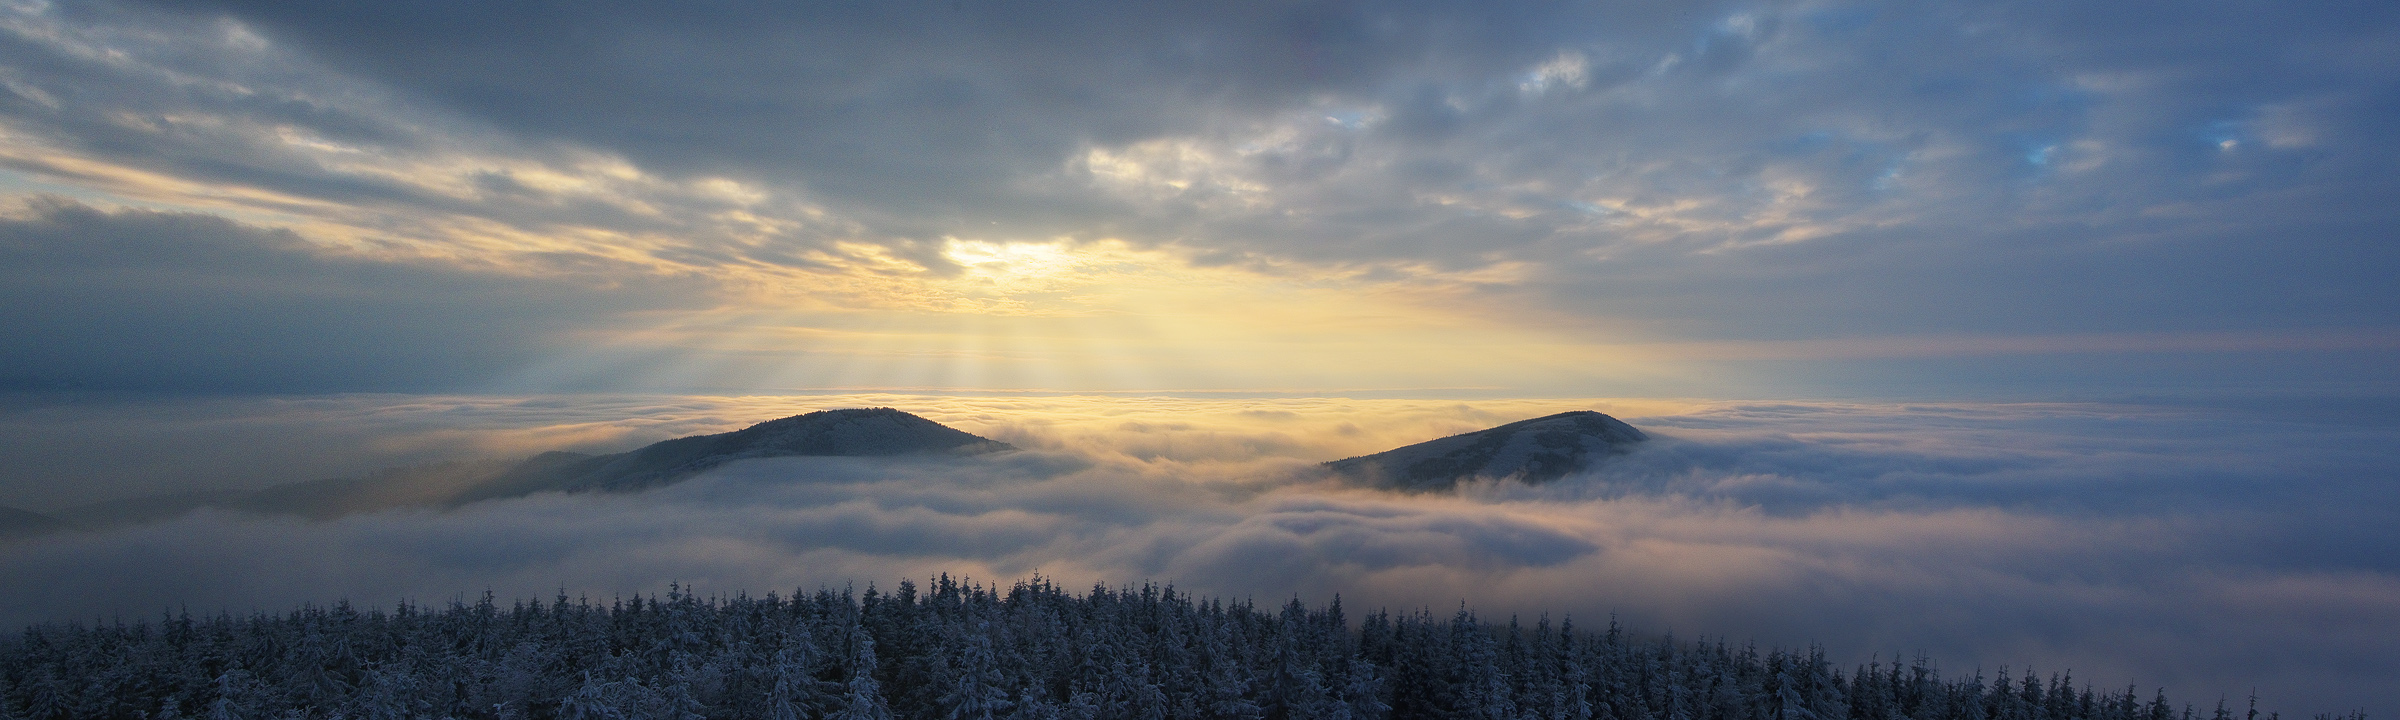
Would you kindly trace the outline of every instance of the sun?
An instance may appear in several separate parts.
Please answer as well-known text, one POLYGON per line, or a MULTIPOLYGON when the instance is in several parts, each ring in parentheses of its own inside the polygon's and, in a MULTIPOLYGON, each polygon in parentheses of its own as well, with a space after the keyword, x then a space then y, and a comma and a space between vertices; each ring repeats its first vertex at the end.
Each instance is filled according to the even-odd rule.
POLYGON ((1449 288, 1494 281, 1490 269, 1464 273, 1410 265, 1386 268, 1398 281, 1361 268, 1198 263, 1177 246, 1142 247, 1114 239, 1063 238, 1039 241, 950 237, 943 240, 935 263, 858 249, 789 284, 808 296, 765 294, 704 311, 659 318, 660 324, 582 348, 526 374, 529 388, 576 387, 705 389, 709 392, 775 392, 792 389, 935 389, 962 390, 1350 392, 1432 388, 1446 392, 1531 387, 1562 393, 1596 387, 1593 378, 1621 384, 1674 376, 1678 369, 1535 327, 1492 322, 1449 288))
POLYGON ((975 274, 993 277, 1040 277, 1069 272, 1090 261, 1079 256, 1070 242, 1065 240, 1042 242, 1002 242, 948 238, 942 256, 975 274))

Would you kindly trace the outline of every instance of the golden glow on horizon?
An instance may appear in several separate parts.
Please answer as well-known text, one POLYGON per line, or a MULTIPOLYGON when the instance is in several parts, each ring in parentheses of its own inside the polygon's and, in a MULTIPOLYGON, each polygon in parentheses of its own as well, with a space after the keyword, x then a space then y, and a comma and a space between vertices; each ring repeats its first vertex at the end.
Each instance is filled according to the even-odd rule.
POLYGON ((798 389, 876 387, 1078 391, 1267 388, 1290 390, 1433 388, 1566 388, 1672 376, 1670 367, 1631 353, 1595 352, 1595 344, 1495 321, 1460 298, 1463 284, 1494 281, 1529 269, 1509 266, 1446 274, 1429 267, 1380 268, 1386 279, 1370 280, 1363 270, 1194 265, 1178 248, 1135 248, 1122 242, 1021 242, 952 238, 944 243, 941 256, 958 268, 941 274, 874 247, 848 247, 849 257, 824 259, 841 272, 796 276, 715 310, 662 317, 650 326, 591 338, 590 348, 534 369, 508 387, 697 388, 798 389))

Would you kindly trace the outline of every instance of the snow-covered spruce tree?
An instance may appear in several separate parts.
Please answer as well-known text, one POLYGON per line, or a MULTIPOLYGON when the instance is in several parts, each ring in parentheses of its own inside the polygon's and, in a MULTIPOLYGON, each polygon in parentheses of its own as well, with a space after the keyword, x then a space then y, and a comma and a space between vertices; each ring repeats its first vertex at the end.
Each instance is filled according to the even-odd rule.
POLYGON ((1200 700, 1205 717, 1240 720, 1259 717, 1262 709, 1252 695, 1254 683, 1252 672, 1242 650, 1247 647, 1236 626, 1225 619, 1223 609, 1220 605, 1203 618, 1206 625, 1200 670, 1205 679, 1200 700))
POLYGON ((395 665, 371 667, 366 672, 365 681, 357 694, 353 695, 344 704, 346 717, 362 720, 405 720, 427 717, 433 712, 431 700, 433 696, 407 668, 395 665))
POLYGON ((955 643, 961 651, 955 660, 942 664, 945 671, 941 673, 951 691, 940 700, 944 716, 952 720, 991 720, 1005 716, 1014 705, 1008 688, 1004 684, 1005 674, 994 654, 989 622, 980 622, 955 643))
POLYGON ((587 670, 584 683, 561 700, 557 715, 568 720, 616 720, 627 717, 631 708, 619 707, 614 696, 607 684, 592 677, 587 670))
POLYGON ((1335 703, 1311 652, 1314 638, 1310 637, 1307 609, 1296 598, 1284 607, 1274 642, 1273 660, 1269 664, 1264 696, 1259 705, 1266 720, 1292 720, 1298 718, 1317 718, 1333 715, 1335 703))
POLYGON ((783 646, 777 650, 766 672, 771 681, 765 704, 765 714, 768 720, 798 720, 820 717, 826 709, 836 706, 838 701, 829 683, 819 680, 815 648, 808 635, 796 633, 785 638, 783 646))
POLYGON ((893 716, 882 694, 874 672, 877 664, 873 638, 866 635, 863 630, 854 628, 852 645, 855 649, 844 669, 848 679, 844 687, 844 696, 840 710, 830 716, 836 720, 892 720, 893 716))

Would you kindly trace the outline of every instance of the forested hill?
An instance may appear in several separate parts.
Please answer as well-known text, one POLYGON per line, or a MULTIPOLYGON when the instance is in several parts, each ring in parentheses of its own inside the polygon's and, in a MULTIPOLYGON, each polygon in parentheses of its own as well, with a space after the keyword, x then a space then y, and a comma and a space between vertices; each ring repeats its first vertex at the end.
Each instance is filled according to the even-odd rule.
POLYGON ((598 604, 564 599, 502 606, 490 602, 363 612, 347 604, 270 616, 174 617, 132 624, 37 626, 0 643, 0 717, 23 718, 1126 718, 1526 718, 1704 720, 1736 719, 2231 720, 2222 702, 2209 713, 2129 690, 2095 690, 2064 676, 1945 677, 1923 663, 1837 669, 1819 652, 1634 638, 1615 626, 1596 632, 1545 622, 1490 624, 1463 610, 1450 616, 1374 612, 1353 626, 1341 605, 1267 607, 1200 599, 1156 586, 1075 594, 1039 579, 999 591, 943 579, 923 594, 906 582, 897 591, 703 599, 683 593, 598 604))
POLYGON ((820 411, 763 422, 734 432, 684 437, 658 442, 629 452, 594 456, 560 452, 542 454, 448 501, 453 505, 547 491, 635 491, 675 482, 736 460, 793 456, 889 456, 926 453, 973 454, 1015 449, 1010 445, 976 436, 894 408, 852 408, 820 411))
POLYGON ((1607 457, 1624 454, 1648 439, 1643 432, 1617 419, 1594 411, 1571 411, 1423 442, 1378 453, 1326 463, 1325 467, 1335 474, 1370 485, 1408 491, 1446 491, 1474 478, 1511 479, 1535 485, 1586 470, 1607 457))
POLYGON ((633 492, 679 482, 728 463, 757 458, 804 456, 886 457, 905 455, 971 455, 1015 449, 1010 445, 973 435, 894 408, 851 408, 819 411, 762 422, 737 431, 668 439, 622 453, 595 455, 558 451, 543 453, 521 462, 469 461, 392 468, 362 476, 321 479, 277 485, 258 490, 198 490, 106 501, 61 510, 55 518, 0 507, 0 541, 43 534, 73 527, 94 529, 167 520, 204 508, 327 519, 351 514, 412 507, 447 508, 544 492, 633 492))

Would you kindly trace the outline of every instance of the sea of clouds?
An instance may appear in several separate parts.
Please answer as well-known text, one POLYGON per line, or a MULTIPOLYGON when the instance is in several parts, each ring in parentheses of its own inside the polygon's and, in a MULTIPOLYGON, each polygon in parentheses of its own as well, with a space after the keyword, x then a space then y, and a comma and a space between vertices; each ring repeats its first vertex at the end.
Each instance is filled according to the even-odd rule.
POLYGON ((2284 713, 2400 710, 2400 537, 2400 493, 2392 463, 2400 426, 2374 407, 2293 401, 2120 404, 1886 404, 1779 402, 848 395, 781 397, 374 397, 15 400, 0 410, 0 429, 22 466, 0 489, 0 503, 51 511, 80 502, 200 487, 249 487, 449 458, 522 456, 543 449, 615 450, 826 407, 892 406, 1021 447, 1017 452, 966 458, 789 458, 741 462, 672 487, 631 495, 541 495, 446 510, 402 509, 319 522, 206 510, 164 523, 55 535, 0 547, 0 622, 154 617, 164 609, 274 611, 306 603, 441 603, 490 591, 505 599, 659 593, 672 581, 717 594, 893 584, 945 572, 1002 584, 1037 573, 1075 585, 1162 582, 1202 594, 1271 602, 1341 598, 1349 609, 1570 616, 1589 627, 1616 618, 1637 630, 1779 645, 1822 644, 1843 663, 1926 653, 1950 673, 2032 668, 2106 686, 2151 685, 2203 706, 2252 691, 2284 713), (1338 485, 1315 471, 1316 463, 1566 409, 1614 413, 1651 433, 1655 441, 1594 471, 1543 486, 1481 482, 1453 494, 1406 495, 1338 485))

